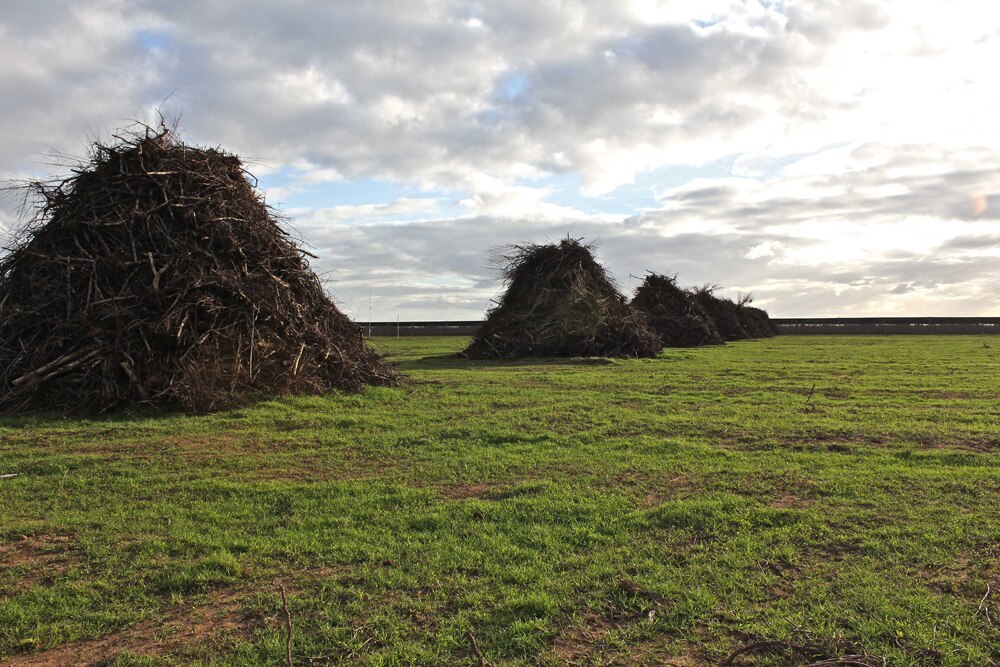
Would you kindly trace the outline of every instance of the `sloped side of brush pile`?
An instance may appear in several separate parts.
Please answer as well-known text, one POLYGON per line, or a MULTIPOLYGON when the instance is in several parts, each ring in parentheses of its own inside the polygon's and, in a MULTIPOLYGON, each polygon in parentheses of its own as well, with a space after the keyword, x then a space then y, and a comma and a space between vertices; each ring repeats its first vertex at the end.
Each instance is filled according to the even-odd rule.
POLYGON ((740 303, 740 311, 741 323, 750 338, 762 338, 777 336, 777 331, 770 319, 768 313, 761 309, 747 305, 747 303, 740 303))
POLYGON ((644 316, 629 305, 603 267, 593 258, 592 247, 573 239, 566 239, 557 244, 512 246, 500 257, 501 271, 507 290, 487 315, 485 322, 463 355, 479 359, 537 356, 586 357, 654 357, 663 349, 658 336, 648 325, 644 316))
POLYGON ((690 347, 724 343, 710 318, 695 299, 676 284, 675 278, 650 272, 636 291, 632 301, 632 306, 644 314, 665 347, 690 347))
POLYGON ((720 335, 724 341, 744 340, 751 337, 745 328, 741 314, 741 306, 729 299, 715 295, 716 287, 708 286, 691 291, 692 297, 709 317, 720 335))
POLYGON ((90 159, 64 181, 29 184, 38 200, 36 215, 0 262, 0 411, 42 410, 63 412, 94 411, 148 404, 202 411, 238 405, 259 396, 362 389, 365 385, 391 385, 398 381, 394 370, 363 342, 361 330, 334 306, 301 251, 265 204, 236 156, 214 149, 193 148, 176 141, 170 132, 149 130, 120 138, 114 145, 94 145, 90 159))

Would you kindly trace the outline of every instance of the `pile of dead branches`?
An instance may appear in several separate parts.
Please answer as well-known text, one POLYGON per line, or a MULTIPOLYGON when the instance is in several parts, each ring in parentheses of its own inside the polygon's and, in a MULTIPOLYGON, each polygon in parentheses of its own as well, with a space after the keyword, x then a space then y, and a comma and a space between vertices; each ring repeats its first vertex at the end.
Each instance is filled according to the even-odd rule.
POLYGON ((693 299, 713 321, 717 330, 725 341, 752 339, 776 336, 778 332, 766 311, 750 306, 752 299, 751 295, 741 295, 737 301, 718 296, 716 286, 707 285, 689 292, 693 299))
POLYGON ((629 305, 603 267, 593 258, 592 247, 568 238, 557 244, 510 246, 499 253, 498 261, 506 290, 494 307, 487 313, 486 321, 463 354, 471 358, 510 358, 530 356, 567 356, 655 357, 662 348, 659 337, 648 325, 644 316, 629 305))
POLYGON ((37 206, 34 217, 0 262, 0 411, 96 411, 146 404, 204 411, 241 404, 257 396, 359 389, 366 385, 389 385, 397 382, 394 370, 363 342, 361 330, 334 306, 297 244, 284 231, 234 154, 183 145, 167 129, 145 129, 119 137, 110 145, 94 144, 88 161, 63 180, 28 184, 37 206))
POLYGON ((717 287, 708 285, 703 287, 692 290, 691 295, 694 300, 712 320, 718 332, 725 341, 745 340, 751 338, 744 326, 740 305, 728 298, 716 296, 717 287))
POLYGON ((649 272, 642 283, 637 289, 631 302, 633 307, 645 314, 652 328, 659 334, 662 344, 666 347, 690 347, 723 343, 723 339, 716 329, 713 321, 694 298, 687 292, 678 286, 675 277, 649 272))
POLYGON ((749 305, 751 300, 749 296, 741 298, 737 303, 740 308, 741 323, 749 338, 759 338, 772 337, 778 334, 776 327, 771 321, 767 312, 761 309, 749 305))

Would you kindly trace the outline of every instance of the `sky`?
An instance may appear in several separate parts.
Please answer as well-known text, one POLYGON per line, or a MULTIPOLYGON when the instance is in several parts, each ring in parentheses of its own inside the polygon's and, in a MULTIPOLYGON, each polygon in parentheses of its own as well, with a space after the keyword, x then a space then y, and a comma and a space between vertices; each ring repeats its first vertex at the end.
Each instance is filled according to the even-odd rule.
MULTIPOLYGON (((292 232, 319 257, 312 264, 343 311, 359 320, 477 320, 502 289, 490 252, 504 244, 586 238, 626 293, 649 271, 674 275, 682 285, 716 284, 729 297, 748 293, 775 317, 1000 315, 1000 3, 978 0, 814 0, 418 1, 90 1, 4 0, 0 12, 0 179, 7 181, 65 173, 66 156, 85 156, 89 141, 108 138, 135 119, 157 124, 159 113, 177 121, 185 141, 239 153, 292 232)), ((16 197, 0 199, 0 228, 10 231, 20 223, 16 197)))

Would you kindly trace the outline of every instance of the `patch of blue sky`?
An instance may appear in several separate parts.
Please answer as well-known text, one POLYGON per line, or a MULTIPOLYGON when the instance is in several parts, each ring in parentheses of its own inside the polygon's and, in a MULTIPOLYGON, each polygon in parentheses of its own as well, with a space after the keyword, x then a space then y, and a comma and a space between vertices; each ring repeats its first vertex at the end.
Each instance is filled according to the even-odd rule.
POLYGON ((163 48, 168 44, 169 40, 166 35, 158 32, 146 30, 138 30, 136 37, 137 41, 147 50, 158 50, 163 48))
MULTIPOLYGON (((779 175, 783 169, 805 158, 831 150, 841 149, 851 145, 851 141, 841 141, 823 145, 812 151, 791 153, 785 155, 761 157, 755 160, 751 153, 751 163, 744 168, 749 172, 745 174, 733 174, 739 176, 743 176, 763 181, 773 178, 779 175)), ((737 163, 740 156, 734 156, 737 163)), ((740 166, 735 163, 734 168, 740 166)))
POLYGON ((494 105, 476 112, 475 117, 480 124, 487 128, 500 125, 518 114, 521 106, 526 100, 525 94, 529 84, 529 78, 519 71, 513 70, 503 74, 496 80, 492 97, 494 105))
POLYGON ((701 28, 708 28, 723 22, 726 19, 722 16, 714 16, 709 19, 696 19, 692 20, 692 23, 701 28))
POLYGON ((680 186, 696 178, 723 178, 731 175, 736 155, 731 155, 703 165, 687 165, 667 166, 637 174, 631 183, 624 184, 607 193, 591 196, 584 194, 581 176, 575 173, 547 176, 524 184, 534 187, 542 187, 553 190, 544 200, 551 203, 574 208, 588 214, 618 214, 627 216, 660 206, 657 197, 663 190, 680 186))
POLYGON ((731 177, 733 173, 733 166, 739 156, 735 154, 730 154, 701 165, 675 165, 654 170, 636 179, 637 184, 641 182, 645 186, 653 188, 656 193, 664 189, 678 187, 694 179, 710 179, 731 177))
POLYGON ((259 187, 265 189, 281 188, 283 199, 279 203, 285 206, 315 208, 332 206, 387 203, 405 197, 423 198, 444 197, 448 194, 443 192, 423 190, 418 187, 382 179, 335 180, 312 183, 301 183, 302 172, 292 168, 283 168, 276 171, 259 177, 259 187))
POLYGON ((427 285, 437 287, 450 287, 463 286, 467 285, 469 281, 467 277, 452 273, 443 275, 429 277, 421 281, 427 285))
POLYGON ((513 70, 502 77, 500 83, 500 88, 504 96, 508 101, 513 99, 524 92, 528 84, 528 78, 522 73, 516 70, 513 70))
POLYGON ((343 180, 304 184, 300 183, 302 172, 291 168, 283 168, 259 178, 259 187, 269 192, 268 203, 283 210, 300 209, 322 209, 343 206, 354 206, 390 204, 402 199, 435 200, 433 205, 415 211, 378 214, 359 218, 356 222, 404 222, 435 218, 445 218, 458 217, 467 211, 458 203, 469 194, 434 190, 426 190, 413 185, 378 179, 343 180))
POLYGON ((546 202, 572 208, 587 214, 618 214, 626 216, 636 212, 636 201, 625 198, 606 196, 588 196, 583 193, 582 179, 578 173, 566 173, 557 175, 550 175, 540 178, 522 182, 522 185, 550 190, 549 194, 542 199, 546 202))
MULTIPOLYGON (((658 206, 657 196, 665 190, 679 187, 695 179, 715 179, 735 177, 748 178, 765 181, 778 176, 783 169, 807 157, 829 150, 848 146, 851 142, 838 142, 822 146, 814 151, 793 153, 774 157, 767 156, 752 161, 752 168, 746 173, 739 173, 739 161, 743 154, 731 154, 701 165, 672 165, 637 174, 633 182, 622 186, 603 196, 646 206, 658 206)), ((753 153, 747 156, 753 158, 753 153)))
MULTIPOLYGON (((290 168, 284 168, 260 177, 259 186, 265 189, 281 188, 279 196, 269 198, 269 203, 284 209, 317 209, 348 206, 390 204, 401 199, 434 199, 436 206, 421 210, 375 216, 367 221, 402 222, 434 218, 443 219, 461 217, 469 212, 459 202, 473 194, 468 192, 420 189, 417 185, 378 179, 342 180, 308 184, 301 184, 302 171, 290 168)), ((549 174, 540 178, 521 181, 520 185, 551 190, 543 201, 577 210, 590 215, 600 214, 630 216, 659 206, 658 197, 663 191, 681 186, 696 178, 724 178, 733 176, 734 165, 740 156, 733 154, 702 165, 671 165, 636 174, 632 182, 600 195, 584 194, 583 180, 578 173, 549 174)), ((764 180, 777 175, 783 168, 810 154, 798 153, 755 162, 753 178, 764 180)))

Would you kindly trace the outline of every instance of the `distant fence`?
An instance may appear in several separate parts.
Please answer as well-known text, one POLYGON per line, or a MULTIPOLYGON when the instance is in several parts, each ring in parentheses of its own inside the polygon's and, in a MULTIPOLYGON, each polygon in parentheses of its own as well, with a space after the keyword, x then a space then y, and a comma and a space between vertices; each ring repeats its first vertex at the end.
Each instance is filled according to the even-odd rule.
POLYGON ((358 322, 367 336, 441 336, 445 335, 464 336, 472 336, 483 323, 478 321, 436 321, 414 322, 358 322))
POLYGON ((772 321, 780 333, 785 335, 806 334, 983 334, 1000 334, 1000 317, 885 317, 883 318, 773 318, 772 321))
MULTIPOLYGON (((1000 317, 892 317, 868 318, 771 318, 779 333, 784 335, 835 334, 865 334, 872 335, 907 334, 1000 334, 1000 317)), ((359 322, 367 336, 440 336, 444 335, 467 336, 474 335, 482 321, 425 321, 421 322, 359 322)))

